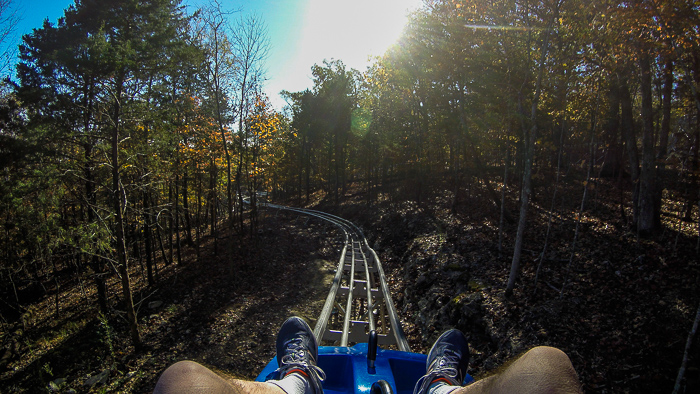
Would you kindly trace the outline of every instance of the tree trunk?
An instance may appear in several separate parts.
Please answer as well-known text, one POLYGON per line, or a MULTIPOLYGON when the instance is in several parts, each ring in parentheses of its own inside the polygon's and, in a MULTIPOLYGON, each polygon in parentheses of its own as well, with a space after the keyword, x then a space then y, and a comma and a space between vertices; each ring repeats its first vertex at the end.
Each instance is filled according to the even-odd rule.
POLYGON ((643 124, 642 164, 640 174, 639 204, 639 214, 636 222, 638 231, 643 234, 650 233, 659 229, 660 225, 660 219, 659 212, 655 210, 654 203, 656 180, 654 145, 653 105, 652 90, 652 81, 651 60, 648 54, 643 54, 640 59, 642 107, 641 108, 643 124))
MULTIPOLYGON (((236 172, 235 182, 236 184, 237 214, 239 231, 243 234, 244 228, 244 222, 243 209, 244 205, 242 185, 243 158, 243 144, 239 143, 239 157, 236 172)), ((244 138, 241 134, 240 139, 244 138)))
POLYGON ((112 160, 112 195, 115 213, 117 260, 120 274, 124 300, 124 306, 126 310, 128 324, 133 345, 137 348, 141 346, 141 342, 136 314, 134 308, 128 269, 128 260, 127 251, 124 234, 124 222, 122 210, 122 193, 119 169, 119 164, 118 149, 122 93, 124 77, 123 75, 118 78, 116 83, 114 109, 111 158, 112 160))
POLYGON ((217 88, 216 92, 217 120, 218 124, 226 159, 226 171, 227 179, 226 177, 227 205, 227 213, 226 217, 229 218, 231 228, 233 228, 233 202, 232 189, 231 156, 227 142, 225 130, 219 101, 220 101, 218 90, 217 88))
POLYGON ((692 191, 697 190, 700 194, 700 175, 700 156, 699 152, 700 138, 700 111, 698 111, 698 115, 696 117, 696 127, 693 150, 692 169, 693 176, 691 182, 686 212, 684 220, 688 221, 692 221, 692 212, 696 197, 692 191))
MULTIPOLYGON (((496 206, 500 209, 504 219, 510 223, 515 221, 514 219, 508 211, 503 209, 501 200, 502 200, 491 184, 487 171, 480 158, 481 153, 472 135, 467 127, 467 116, 465 104, 466 98, 463 94, 460 93, 460 115, 459 119, 462 130, 462 134, 465 139, 465 148, 469 148, 469 150, 472 154, 473 160, 476 167, 476 171, 477 175, 482 181, 487 190, 489 196, 496 206)), ((465 149, 465 156, 466 158, 467 149, 465 149)), ((459 88, 461 93, 463 89, 459 88)))
POLYGON ((503 185, 501 195, 501 203, 500 210, 498 248, 499 258, 502 258, 503 244, 504 225, 505 213, 505 200, 508 181, 508 172, 510 161, 510 147, 506 145, 506 153, 505 157, 504 168, 503 185))
MULTIPOLYGON (((539 260, 535 276, 533 293, 536 293, 537 287, 542 265, 546 259, 551 231, 553 223, 553 217, 556 204, 556 199, 561 177, 561 162, 563 149, 564 133, 567 121, 567 117, 563 117, 561 121, 562 123, 560 128, 559 143, 559 148, 557 154, 557 165, 556 178, 549 213, 548 224, 545 237, 544 244, 539 260)), ((566 98, 565 96, 564 102, 566 102, 566 98)))
POLYGON ((690 356, 693 342, 700 324, 700 306, 699 304, 696 313, 695 318, 691 329, 689 332, 686 342, 683 359, 681 363, 681 367, 679 369, 672 394, 676 394, 680 393, 681 386, 683 381, 687 365, 688 360, 690 356))
POLYGON ((152 249, 151 223, 150 202, 150 197, 148 191, 143 191, 143 198, 144 231, 145 239, 146 264, 147 274, 147 278, 149 286, 153 286, 155 283, 153 272, 152 249))
MULTIPOLYGON (((236 181, 238 204, 239 228, 242 234, 244 230, 244 224, 243 209, 244 203, 241 184, 242 184, 242 172, 244 152, 244 144, 246 140, 244 129, 244 110, 247 98, 248 80, 249 64, 245 63, 243 66, 243 74, 240 89, 240 99, 238 107, 238 119, 239 127, 238 131, 239 135, 239 159, 236 174, 236 181)), ((252 193, 256 191, 249 190, 248 193, 252 193)))
POLYGON ((604 162, 600 171, 600 175, 604 177, 615 178, 623 171, 621 147, 619 143, 620 127, 620 87, 616 77, 612 74, 608 95, 609 106, 606 118, 603 132, 607 147, 605 154, 604 162))
POLYGON ((196 236, 197 240, 195 245, 196 247, 196 255, 199 262, 201 255, 200 257, 201 231, 201 214, 203 186, 202 185, 202 175, 200 170, 199 172, 199 166, 195 166, 196 176, 197 190, 196 194, 197 206, 195 213, 195 226, 196 236))
MULTIPOLYGON (((104 263, 100 257, 93 253, 91 259, 94 272, 94 277, 97 294, 99 309, 105 316, 109 316, 109 308, 108 304, 105 277, 107 274, 104 263)), ((94 176, 91 169, 91 147, 86 144, 85 155, 86 160, 85 173, 85 179, 86 197, 88 202, 87 213, 88 223, 93 223, 95 219, 95 212, 97 201, 94 184, 94 176)))
MULTIPOLYGON (((580 207, 576 219, 576 223, 573 241, 571 247, 571 251, 560 291, 560 298, 563 297, 565 288, 568 282, 575 255, 576 248, 579 235, 580 226, 585 208, 586 199, 593 167, 589 165, 584 186, 580 207)), ((594 160, 596 130, 596 117, 597 111, 593 111, 592 115, 590 132, 589 153, 589 162, 594 160)))
POLYGON ((192 246, 194 245, 192 234, 191 215, 189 207, 189 180, 187 168, 185 165, 184 170, 182 190, 182 200, 183 210, 185 225, 186 234, 185 234, 187 245, 192 246))
POLYGON ((369 141, 367 141, 367 155, 364 160, 365 168, 365 174, 366 180, 365 178, 366 192, 366 204, 368 207, 371 206, 371 185, 372 163, 374 159, 372 152, 372 146, 371 148, 372 143, 369 136, 367 137, 369 141))
POLYGON ((626 79, 623 77, 619 77, 621 82, 620 87, 620 95, 622 130, 623 138, 625 142, 627 152, 630 163, 630 173, 632 181, 636 183, 639 178, 639 162, 634 123, 631 94, 626 79))
POLYGON ((673 73, 673 60, 667 59, 665 64, 664 73, 664 79, 662 103, 662 117, 660 134, 659 139, 659 149, 657 154, 656 183, 653 203, 655 222, 656 228, 660 228, 661 224, 660 219, 663 193, 666 176, 666 161, 668 153, 668 143, 670 131, 672 102, 674 78, 673 73))
POLYGON ((303 143, 305 147, 304 158, 305 156, 305 169, 306 167, 305 176, 305 202, 307 205, 310 201, 311 185, 311 159, 310 148, 307 135, 305 135, 303 143))
MULTIPOLYGON (((697 174, 700 167, 700 157, 699 153, 700 135, 700 96, 697 87, 700 83, 700 56, 696 52, 693 57, 693 75, 688 75, 689 83, 694 101, 696 112, 695 133, 694 142, 692 146, 692 158, 691 173, 694 174, 691 179, 691 184, 687 192, 687 196, 686 211, 683 220, 688 221, 692 221, 692 212, 696 202, 700 209, 700 201, 696 201, 697 197, 695 191, 700 195, 700 188, 698 185, 699 178, 697 174)), ((700 250, 700 237, 699 235, 696 250, 700 250)), ((700 230, 700 216, 699 214, 698 227, 700 230)))
POLYGON ((341 150, 338 133, 339 133, 338 127, 336 125, 333 139, 334 149, 334 167, 333 165, 334 176, 333 189, 334 203, 336 207, 339 205, 339 198, 340 178, 341 156, 341 150))
MULTIPOLYGON (((87 205, 87 220, 88 224, 94 223, 96 218, 95 211, 97 203, 97 195, 95 191, 95 178, 92 169, 94 164, 92 158, 92 152, 93 146, 91 141, 87 140, 84 145, 84 151, 85 165, 84 169, 85 185, 85 190, 87 205)), ((109 316, 109 308, 108 303, 105 277, 107 274, 103 260, 94 251, 90 257, 86 256, 91 262, 93 269, 99 309, 105 316, 109 316)), ((83 105, 85 109, 83 116, 83 126, 86 133, 91 130, 93 125, 95 85, 89 77, 84 86, 84 96, 83 105)))
POLYGON ((210 179, 210 203, 211 207, 210 226, 210 235, 212 236, 214 244, 214 254, 218 256, 218 240, 216 222, 217 224, 217 199, 216 186, 217 170, 213 157, 210 161, 211 166, 210 179))
POLYGON ((520 214, 518 225, 512 262, 507 287, 505 293, 507 297, 512 295, 515 284, 519 271, 521 255, 525 232, 526 223, 526 219, 531 191, 531 179, 535 148, 535 144, 537 139, 537 109, 541 92, 542 78, 543 80, 545 60, 548 52, 548 44, 550 36, 549 32, 554 21, 557 18, 559 3, 557 3, 557 7, 545 31, 541 49, 540 59, 536 83, 530 111, 530 120, 531 126, 529 132, 523 127, 523 140, 525 143, 525 153, 523 169, 520 214))
POLYGON ((661 164, 664 164, 666 158, 668 147, 668 143, 670 131, 673 88, 674 82, 674 65, 671 59, 667 59, 664 70, 664 79, 662 105, 662 116, 661 129, 660 133, 658 158, 661 160, 661 164))
POLYGON ((173 191, 172 182, 168 182, 168 203, 172 209, 169 210, 168 221, 168 237, 169 257, 169 261, 172 262, 174 261, 174 247, 173 243, 174 227, 174 207, 172 204, 173 198, 172 194, 173 191))
POLYGON ((178 264, 182 264, 181 242, 180 227, 179 197, 179 168, 180 162, 178 158, 176 161, 175 179, 174 184, 174 199, 175 197, 173 213, 174 217, 174 229, 176 242, 175 249, 176 247, 177 260, 178 264))
POLYGON ((516 280, 519 273, 519 269, 526 225, 526 219, 531 191, 531 181, 532 167, 534 156, 534 144, 536 140, 537 126, 533 125, 528 135, 525 136, 528 147, 525 153, 525 162, 523 167, 522 186, 519 218, 513 257, 511 264, 511 269, 506 290, 506 296, 512 295, 516 280))
POLYGON ((54 299, 55 307, 55 319, 57 322, 60 318, 60 286, 57 277, 57 273, 56 268, 54 263, 54 271, 53 276, 55 287, 55 295, 54 299))
MULTIPOLYGON (((172 257, 172 253, 169 260, 165 250, 159 225, 156 225, 156 235, 158 239, 161 252, 163 260, 164 260, 166 266, 170 265, 172 257)), ((157 263, 156 266, 157 268, 157 263)))

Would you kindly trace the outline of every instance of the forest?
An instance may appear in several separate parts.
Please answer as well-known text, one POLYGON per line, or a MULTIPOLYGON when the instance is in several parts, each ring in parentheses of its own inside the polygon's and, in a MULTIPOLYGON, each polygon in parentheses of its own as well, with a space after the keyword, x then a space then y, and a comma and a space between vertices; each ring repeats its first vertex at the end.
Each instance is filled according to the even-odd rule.
MULTIPOLYGON (((591 301, 578 292, 582 282, 600 291, 626 272, 617 263, 644 277, 627 296, 631 280, 614 282, 621 306, 636 291, 652 305, 673 309, 672 336, 651 348, 669 350, 657 377, 649 370, 606 376, 593 361, 572 357, 588 392, 662 391, 689 392, 698 384, 698 344, 693 342, 700 314, 700 4, 690 0, 428 0, 412 15, 399 41, 365 70, 348 69, 339 58, 312 67, 313 88, 297 92, 283 91, 288 106, 276 110, 264 92, 265 66, 270 42, 261 18, 224 9, 215 1, 189 14, 179 0, 77 0, 58 21, 47 21, 22 38, 15 76, 4 81, 0 90, 0 354, 0 381, 19 391, 69 384, 57 381, 59 366, 41 360, 80 333, 95 332, 101 361, 134 369, 133 359, 156 352, 148 333, 154 323, 149 304, 194 265, 239 282, 253 273, 273 219, 261 202, 325 209, 372 227, 367 234, 393 251, 395 272, 409 269, 396 245, 407 245, 400 218, 385 227, 375 222, 407 210, 469 216, 487 235, 458 237, 469 225, 429 225, 455 242, 436 253, 471 242, 499 262, 498 277, 489 287, 503 305, 540 305, 564 298, 591 301), (598 244, 584 238, 593 232, 621 242, 598 244), (592 272, 606 271, 604 280, 592 272)), ((147 391, 156 374, 132 386, 111 386, 116 391, 147 391)), ((399 309, 414 309, 408 295, 398 297, 399 309)), ((474 292, 481 286, 468 279, 462 285, 474 292)), ((121 385, 141 377, 124 373, 121 385)), ((599 344, 610 349, 621 344, 612 340, 599 344)), ((225 297, 240 297, 242 284, 225 297)), ((477 273, 480 257, 468 262, 477 273)), ((597 323, 601 313, 585 317, 597 323)), ((10 1, 0 0, 0 13, 10 1)))

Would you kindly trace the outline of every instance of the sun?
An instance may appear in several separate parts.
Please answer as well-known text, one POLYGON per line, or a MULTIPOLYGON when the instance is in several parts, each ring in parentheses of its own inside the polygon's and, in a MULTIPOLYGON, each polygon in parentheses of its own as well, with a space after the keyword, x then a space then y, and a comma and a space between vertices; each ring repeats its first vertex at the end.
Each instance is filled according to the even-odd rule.
POLYGON ((333 58, 342 60, 347 66, 362 70, 367 65, 369 57, 383 54, 400 36, 406 23, 409 10, 415 10, 422 4, 422 0, 310 0, 307 6, 300 50, 303 57, 313 59, 317 62, 333 58))
POLYGON ((286 102, 276 93, 285 90, 295 92, 311 87, 312 81, 311 69, 314 64, 322 64, 324 60, 342 60, 347 69, 353 68, 363 72, 371 63, 374 56, 381 56, 398 40, 408 19, 408 13, 422 7, 423 0, 298 0, 299 28, 294 31, 289 31, 285 47, 280 51, 286 55, 277 59, 275 65, 279 75, 267 85, 273 93, 273 100, 276 106, 282 108, 286 102))

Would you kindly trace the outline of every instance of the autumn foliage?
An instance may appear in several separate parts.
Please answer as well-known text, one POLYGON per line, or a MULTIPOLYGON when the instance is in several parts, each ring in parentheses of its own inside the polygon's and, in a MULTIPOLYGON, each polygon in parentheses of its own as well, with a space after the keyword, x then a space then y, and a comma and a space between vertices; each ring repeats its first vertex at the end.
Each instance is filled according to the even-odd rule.
MULTIPOLYGON (((261 209, 266 201, 340 209, 348 199, 367 208, 408 205, 423 213, 438 200, 453 214, 478 205, 481 224, 497 230, 497 255, 511 263, 498 290, 523 298, 528 289, 555 288, 561 298, 581 280, 576 263, 586 230, 608 231, 654 256, 653 269, 667 269, 655 241, 674 238, 672 252, 698 257, 700 153, 700 7, 691 0, 507 0, 427 0, 412 15, 399 41, 364 70, 348 69, 339 58, 312 67, 312 87, 301 92, 282 92, 288 106, 274 109, 264 91, 264 62, 268 44, 263 23, 254 17, 235 19, 215 2, 190 15, 179 0, 81 0, 70 6, 59 21, 48 21, 23 37, 15 80, 6 82, 0 101, 0 304, 3 335, 33 328, 27 322, 34 300, 56 297, 50 312, 58 319, 71 314, 71 306, 60 303, 68 282, 92 290, 90 321, 124 319, 131 343, 140 350, 145 292, 133 296, 131 275, 137 266, 148 290, 160 283, 159 270, 202 256, 202 247, 208 240, 216 253, 246 250, 261 232, 261 209), (562 266, 554 283, 540 278, 540 265, 532 278, 532 259, 542 266, 555 251, 562 266), (589 213, 598 202, 598 193, 616 196, 607 199, 610 227, 589 213), (547 225, 531 238, 533 221, 547 225)), ((686 327, 673 328, 686 333, 698 298, 695 305, 679 307, 686 327)), ((241 266, 231 261, 227 273, 235 277, 241 266)), ((688 260, 682 269, 697 270, 697 263, 688 260)), ((697 293, 697 283, 682 288, 697 293)))

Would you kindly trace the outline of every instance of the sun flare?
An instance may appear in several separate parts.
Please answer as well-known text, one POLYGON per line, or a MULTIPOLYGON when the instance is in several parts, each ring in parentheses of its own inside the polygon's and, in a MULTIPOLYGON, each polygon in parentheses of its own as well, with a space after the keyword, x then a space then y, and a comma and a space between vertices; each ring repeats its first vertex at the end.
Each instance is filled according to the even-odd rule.
POLYGON ((320 62, 324 59, 341 59, 347 66, 363 69, 369 56, 381 55, 393 43, 398 39, 406 23, 408 11, 418 8, 422 2, 421 0, 316 0, 310 0, 306 11, 301 51, 304 58, 320 62))

